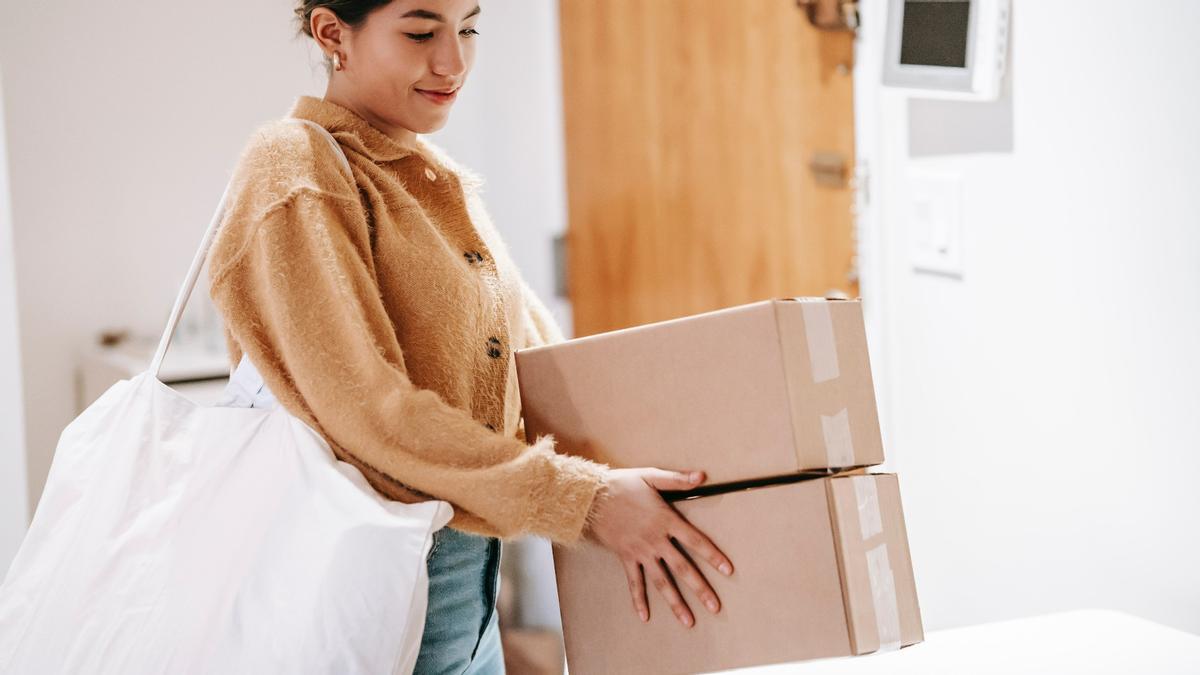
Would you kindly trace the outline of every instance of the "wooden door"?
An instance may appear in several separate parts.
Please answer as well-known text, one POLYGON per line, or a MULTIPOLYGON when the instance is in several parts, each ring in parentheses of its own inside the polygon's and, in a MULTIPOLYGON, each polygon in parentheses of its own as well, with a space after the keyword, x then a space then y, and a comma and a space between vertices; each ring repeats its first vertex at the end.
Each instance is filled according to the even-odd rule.
POLYGON ((568 287, 578 336, 770 298, 843 292, 854 298, 858 291, 853 268, 852 193, 847 180, 853 171, 852 33, 817 31, 794 0, 560 0, 561 39, 569 216, 566 245, 568 287))

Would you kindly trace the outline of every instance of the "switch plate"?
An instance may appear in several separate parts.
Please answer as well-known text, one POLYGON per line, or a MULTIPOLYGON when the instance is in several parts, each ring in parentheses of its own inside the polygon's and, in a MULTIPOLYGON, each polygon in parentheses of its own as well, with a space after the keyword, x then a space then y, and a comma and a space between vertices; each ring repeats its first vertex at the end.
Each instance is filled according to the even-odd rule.
POLYGON ((963 182, 959 174, 922 170, 910 170, 909 177, 907 228, 911 263, 915 271, 938 274, 961 279, 963 275, 963 182))

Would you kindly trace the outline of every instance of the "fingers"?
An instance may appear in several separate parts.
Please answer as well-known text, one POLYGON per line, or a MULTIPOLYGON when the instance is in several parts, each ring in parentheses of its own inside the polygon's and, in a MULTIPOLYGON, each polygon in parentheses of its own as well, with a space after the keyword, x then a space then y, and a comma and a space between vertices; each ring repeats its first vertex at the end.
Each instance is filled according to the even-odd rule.
POLYGON ((705 477, 703 471, 682 472, 670 471, 654 468, 645 469, 643 477, 646 483, 657 490, 686 490, 694 488, 700 485, 705 477))
POLYGON ((662 558, 676 581, 682 580, 705 605, 711 613, 716 614, 720 608, 719 601, 716 594, 692 561, 688 558, 671 543, 664 550, 662 558))
POLYGON ((656 559, 654 563, 644 567, 646 577, 666 600, 681 623, 688 628, 694 624, 694 617, 682 597, 674 582, 661 562, 656 559))
POLYGON ((684 583, 713 614, 721 611, 721 602, 693 559, 703 558, 712 566, 728 576, 733 572, 732 564, 712 542, 669 505, 657 491, 693 489, 705 481, 703 471, 678 472, 649 467, 635 469, 614 469, 611 485, 615 487, 607 504, 609 517, 599 520, 596 529, 598 541, 611 550, 621 559, 634 609, 643 622, 649 621, 648 584, 652 584, 684 627, 692 627, 696 620, 680 591, 684 583))
POLYGON ((646 623, 649 619, 649 610, 644 577, 641 566, 638 562, 630 560, 622 560, 629 584, 629 589, 632 597, 634 608, 642 621, 646 623))
POLYGON ((709 538, 688 521, 681 516, 670 530, 670 535, 686 547, 693 557, 705 559, 713 568, 728 576, 733 573, 732 563, 712 542, 709 538))

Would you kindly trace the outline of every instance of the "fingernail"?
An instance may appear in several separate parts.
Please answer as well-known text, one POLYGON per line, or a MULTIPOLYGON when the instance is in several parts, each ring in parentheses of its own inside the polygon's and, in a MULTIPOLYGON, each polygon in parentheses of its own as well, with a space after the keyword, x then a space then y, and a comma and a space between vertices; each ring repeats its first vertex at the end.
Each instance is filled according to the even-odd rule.
POLYGON ((718 613, 718 603, 714 599, 710 599, 706 601, 706 605, 709 610, 714 613, 718 613))
POLYGON ((690 475, 690 481, 694 483, 701 481, 701 476, 700 472, 692 472, 690 475))
POLYGON ((682 614, 681 613, 680 618, 684 625, 690 627, 692 624, 692 617, 682 614))
POLYGON ((640 619, 644 622, 648 622, 648 613, 644 610, 639 611, 639 613, 640 619))
POLYGON ((733 570, 729 563, 722 563, 719 568, 722 573, 726 575, 731 575, 733 570))

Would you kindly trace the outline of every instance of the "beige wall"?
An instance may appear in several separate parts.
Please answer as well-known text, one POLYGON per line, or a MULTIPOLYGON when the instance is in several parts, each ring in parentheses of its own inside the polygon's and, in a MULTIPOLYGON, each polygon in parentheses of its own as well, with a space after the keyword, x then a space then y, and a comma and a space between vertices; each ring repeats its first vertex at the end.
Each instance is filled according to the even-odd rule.
MULTIPOLYGON (((60 431, 73 417, 73 371, 78 350, 104 328, 126 326, 147 335, 161 332, 182 278, 248 133, 259 122, 285 114, 297 94, 324 94, 325 78, 316 49, 295 35, 288 3, 221 0, 196 6, 118 0, 109 4, 68 0, 51 4, 5 1, 0 12, 0 64, 4 67, 14 261, 0 260, 0 275, 15 268, 18 295, 19 325, 25 411, 25 453, 6 424, 0 480, 15 480, 27 462, 28 505, 37 503, 60 431)), ((550 237, 564 226, 557 72, 557 27, 552 0, 484 0, 478 63, 447 127, 433 138, 488 180, 486 196, 493 218, 533 286, 565 319, 567 307, 552 300, 550 237)), ((17 508, 20 492, 4 489, 0 510, 0 569, 6 569, 21 525, 28 515, 17 508)), ((15 359, 16 348, 0 334, 0 359, 15 359)), ((196 293, 189 308, 198 310, 204 294, 196 293)), ((16 369, 0 360, 0 373, 16 369)))
POLYGON ((319 79, 300 40, 291 40, 286 9, 275 3, 209 2, 203 12, 168 10, 165 5, 134 2, 94 3, 74 1, 53 4, 8 2, 0 35, 0 59, 6 71, 6 101, 25 399, 30 503, 38 499, 59 433, 74 415, 73 374, 78 350, 103 328, 123 325, 145 334, 159 333, 192 255, 248 131, 260 121, 283 113, 296 91, 315 91, 319 79))

